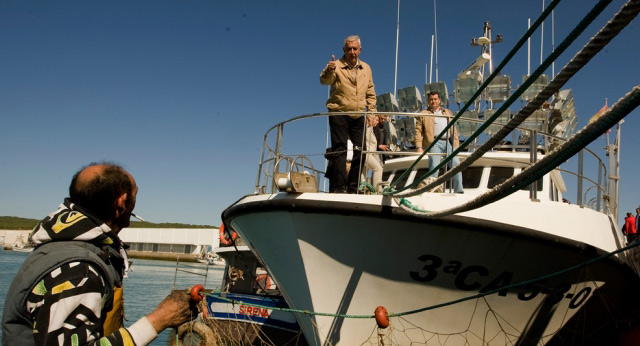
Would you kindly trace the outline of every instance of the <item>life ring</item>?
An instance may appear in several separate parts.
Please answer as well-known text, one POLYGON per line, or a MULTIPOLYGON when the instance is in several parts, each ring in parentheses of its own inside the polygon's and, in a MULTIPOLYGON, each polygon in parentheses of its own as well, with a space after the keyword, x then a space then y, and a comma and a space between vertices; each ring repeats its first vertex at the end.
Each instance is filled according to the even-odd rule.
POLYGON ((204 323, 199 321, 193 321, 182 324, 178 327, 177 334, 170 336, 170 346, 183 346, 185 339, 189 341, 188 344, 192 345, 199 341, 198 345, 209 346, 216 346, 217 342, 214 333, 212 329, 204 323))
POLYGON ((229 246, 233 244, 237 236, 236 232, 232 230, 231 233, 231 239, 227 239, 225 232, 224 224, 223 223, 220 227, 219 237, 220 239, 220 243, 225 246, 229 246))
POLYGON ((197 303, 201 301, 203 298, 203 296, 199 293, 201 292, 205 289, 204 288, 202 285, 198 284, 196 285, 195 285, 191 288, 190 293, 191 300, 192 300, 197 303))
POLYGON ((256 277, 255 282, 255 288, 260 289, 271 289, 272 287, 272 282, 270 276, 267 274, 261 274, 256 277))

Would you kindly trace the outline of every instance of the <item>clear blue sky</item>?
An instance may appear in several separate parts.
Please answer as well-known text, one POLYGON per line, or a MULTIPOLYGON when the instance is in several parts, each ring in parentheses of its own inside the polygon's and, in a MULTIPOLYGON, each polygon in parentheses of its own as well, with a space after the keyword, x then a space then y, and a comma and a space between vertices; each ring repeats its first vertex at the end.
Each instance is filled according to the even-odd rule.
MULTIPOLYGON (((150 221, 219 225, 222 209, 253 190, 263 133, 274 124, 292 116, 325 111, 327 88, 319 84, 318 75, 333 54, 340 57, 343 38, 358 33, 364 42, 361 59, 372 65, 377 94, 393 92, 396 36, 397 1, 214 1, 202 0, 180 1, 32 1, 0 1, 0 215, 41 218, 56 208, 66 195, 71 176, 89 161, 108 160, 118 162, 134 175, 140 187, 136 212, 150 221)), ((437 1, 438 23, 439 77, 453 90, 453 78, 477 57, 479 50, 469 45, 471 38, 480 36, 484 21, 490 21, 495 34, 502 33, 505 41, 494 49, 495 66, 527 29, 527 17, 534 21, 542 10, 542 1, 437 1)), ((637 19, 565 87, 574 89, 580 128, 608 99, 610 105, 640 82, 640 57, 639 23, 637 19)), ((401 6, 398 88, 424 83, 433 30, 433 0, 403 0, 401 6)), ((639 121, 637 109, 625 119, 622 138, 621 212, 633 210, 640 202, 637 158, 639 121)), ((555 11, 556 46, 597 1, 591 0, 564 0, 555 11)), ((556 73, 581 46, 621 7, 623 1, 615 0, 556 65, 556 73)), ((514 88, 527 69, 526 49, 503 72, 512 75, 514 88)), ((533 70, 540 59, 540 33, 532 39, 533 70)), ((551 51, 551 20, 545 22, 545 55, 551 51)))

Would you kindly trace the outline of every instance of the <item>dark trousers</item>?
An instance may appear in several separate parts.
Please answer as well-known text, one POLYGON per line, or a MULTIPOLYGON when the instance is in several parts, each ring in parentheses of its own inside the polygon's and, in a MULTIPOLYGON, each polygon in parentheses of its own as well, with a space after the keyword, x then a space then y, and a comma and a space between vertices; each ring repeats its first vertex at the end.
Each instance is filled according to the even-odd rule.
POLYGON ((357 192, 362 159, 361 150, 366 150, 365 145, 363 141, 365 117, 352 118, 346 115, 329 116, 330 133, 331 135, 332 151, 335 153, 333 157, 333 173, 330 178, 330 190, 341 192, 345 190, 352 193, 357 192), (354 146, 353 156, 349 172, 347 177, 346 165, 347 153, 347 142, 350 138, 354 146))

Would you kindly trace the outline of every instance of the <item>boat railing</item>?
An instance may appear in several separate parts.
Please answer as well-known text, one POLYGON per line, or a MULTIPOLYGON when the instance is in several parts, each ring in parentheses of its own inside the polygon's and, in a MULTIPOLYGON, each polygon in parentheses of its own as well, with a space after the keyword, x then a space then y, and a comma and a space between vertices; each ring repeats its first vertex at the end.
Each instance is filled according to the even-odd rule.
MULTIPOLYGON (((345 115, 362 115, 362 112, 332 112, 330 113, 317 113, 299 116, 281 122, 268 129, 264 136, 254 191, 254 194, 276 193, 283 188, 278 186, 277 178, 292 172, 313 177, 314 191, 328 192, 325 176, 327 161, 325 155, 330 145, 328 118, 332 116, 345 115), (313 127, 306 125, 311 120, 313 127)), ((591 150, 584 148, 578 156, 577 166, 572 169, 556 168, 574 177, 576 181, 576 204, 607 213, 613 201, 608 198, 607 169, 603 161, 591 150), (589 158, 589 167, 596 167, 597 173, 589 172, 590 179, 585 174, 585 156, 589 158), (596 196, 587 198, 592 191, 596 196)), ((548 153, 566 141, 564 138, 542 131, 540 125, 523 124, 507 136, 511 140, 505 140, 495 146, 491 151, 530 152, 530 163, 536 162, 538 154, 548 153)), ((375 150, 362 151, 362 156, 371 153, 396 157, 401 156, 419 156, 411 146, 414 129, 406 119, 426 116, 425 114, 401 112, 375 112, 364 115, 385 115, 394 126, 395 133, 391 136, 399 150, 390 152, 375 150)), ((483 119, 460 117, 456 125, 461 138, 460 143, 484 123, 483 119)), ((470 152, 477 150, 483 142, 505 124, 493 124, 463 150, 470 152)))

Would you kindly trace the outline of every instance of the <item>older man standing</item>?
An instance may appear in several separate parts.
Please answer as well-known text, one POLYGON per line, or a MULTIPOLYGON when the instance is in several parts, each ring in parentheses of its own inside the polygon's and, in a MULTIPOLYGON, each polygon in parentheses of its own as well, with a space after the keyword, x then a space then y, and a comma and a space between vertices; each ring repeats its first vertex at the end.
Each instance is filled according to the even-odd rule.
MULTIPOLYGON (((344 56, 336 61, 334 55, 320 75, 321 84, 331 86, 329 99, 325 102, 329 112, 376 111, 376 95, 372 78, 372 71, 369 65, 358 59, 361 52, 361 42, 359 37, 354 35, 346 38, 343 45, 344 56)), ((333 157, 334 170, 330 181, 331 189, 339 193, 357 193, 362 156, 360 150, 366 149, 363 140, 365 121, 362 114, 330 116, 329 120, 333 157), (348 178, 346 168, 347 142, 350 138, 354 146, 354 153, 348 178)))

